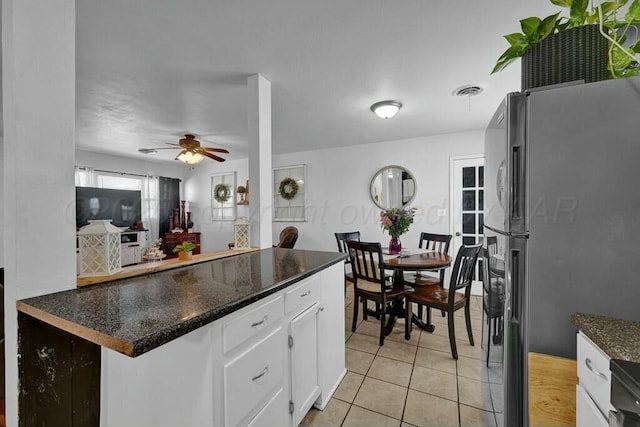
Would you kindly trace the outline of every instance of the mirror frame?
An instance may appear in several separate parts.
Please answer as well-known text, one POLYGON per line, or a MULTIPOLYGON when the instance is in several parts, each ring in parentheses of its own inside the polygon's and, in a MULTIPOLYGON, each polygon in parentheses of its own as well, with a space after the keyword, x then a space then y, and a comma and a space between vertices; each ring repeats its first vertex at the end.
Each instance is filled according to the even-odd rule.
POLYGON ((386 165, 376 171, 372 178, 370 182, 369 190, 371 199, 375 205, 381 209, 403 208, 407 206, 412 203, 416 196, 417 192, 417 184, 416 180, 415 175, 406 168, 402 166, 396 165, 386 165), (414 191, 413 193, 407 202, 402 204, 402 206, 382 206, 375 198, 373 191, 373 186, 374 182, 379 175, 384 171, 391 168, 396 168, 401 170, 407 173, 412 177, 414 185, 414 191))

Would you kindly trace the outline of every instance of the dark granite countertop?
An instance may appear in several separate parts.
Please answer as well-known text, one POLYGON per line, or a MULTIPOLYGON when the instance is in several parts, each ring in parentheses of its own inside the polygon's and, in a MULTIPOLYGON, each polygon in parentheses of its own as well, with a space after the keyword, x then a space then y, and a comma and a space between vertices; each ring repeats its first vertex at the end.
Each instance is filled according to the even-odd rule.
POLYGON ((571 318, 572 323, 611 358, 640 363, 640 322, 582 313, 574 313, 571 318))
POLYGON ((345 259, 345 255, 339 253, 277 248, 271 248, 156 273, 83 288, 59 292, 18 301, 18 310, 92 342, 134 357, 151 350, 278 291, 345 259))

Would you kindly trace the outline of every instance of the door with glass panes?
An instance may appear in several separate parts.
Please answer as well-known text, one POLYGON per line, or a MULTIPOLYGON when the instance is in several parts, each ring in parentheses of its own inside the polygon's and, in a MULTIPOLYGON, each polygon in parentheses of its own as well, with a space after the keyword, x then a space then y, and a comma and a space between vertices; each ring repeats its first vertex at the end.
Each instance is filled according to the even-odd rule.
MULTIPOLYGON (((471 245, 482 243, 484 211, 484 156, 475 156, 473 157, 453 158, 451 166, 451 181, 452 185, 451 198, 451 232, 453 236, 450 255, 455 257, 461 245, 471 245)), ((482 286, 480 282, 481 260, 479 260, 476 269, 476 275, 472 289, 472 294, 482 295, 482 286)))

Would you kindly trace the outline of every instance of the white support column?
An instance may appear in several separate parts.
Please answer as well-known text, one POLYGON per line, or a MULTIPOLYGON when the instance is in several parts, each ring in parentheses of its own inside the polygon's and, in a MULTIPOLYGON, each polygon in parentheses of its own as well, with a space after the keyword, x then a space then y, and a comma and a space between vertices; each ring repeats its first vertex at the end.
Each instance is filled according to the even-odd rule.
POLYGON ((7 427, 18 426, 17 401, 18 380, 17 357, 17 323, 16 300, 75 287, 76 278, 74 165, 75 99, 75 0, 2 0, 2 65, 4 148, 4 169, 3 180, 5 296, 6 406, 7 427))
POLYGON ((249 175, 251 216, 251 245, 267 248, 272 246, 272 188, 271 113, 271 83, 259 73, 248 78, 248 91, 249 95, 248 108, 249 175))

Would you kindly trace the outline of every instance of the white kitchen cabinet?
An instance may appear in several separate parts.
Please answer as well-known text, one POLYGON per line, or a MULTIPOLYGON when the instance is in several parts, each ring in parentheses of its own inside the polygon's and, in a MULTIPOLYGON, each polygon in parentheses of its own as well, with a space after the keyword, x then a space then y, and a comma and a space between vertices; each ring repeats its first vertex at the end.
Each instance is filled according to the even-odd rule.
POLYGON ((319 340, 318 352, 319 374, 321 394, 314 406, 322 411, 330 400, 332 395, 346 373, 345 352, 345 331, 344 327, 345 321, 344 298, 344 273, 342 265, 335 265, 330 268, 324 270, 319 273, 321 279, 322 291, 320 298, 323 309, 319 314, 319 322, 318 326, 319 340))
POLYGON ((610 358, 584 334, 579 332, 577 336, 577 366, 579 383, 576 387, 576 427, 608 426, 609 411, 613 409, 610 403, 611 385, 610 358))
POLYGON ((199 427, 220 426, 297 426, 311 406, 324 407, 346 373, 344 354, 344 286, 342 264, 337 263, 307 278, 138 357, 133 359, 103 347, 101 375, 101 427, 132 425, 162 427, 173 427, 179 425, 199 427), (293 341, 293 347, 289 349, 289 335, 293 341))
POLYGON ((314 303, 311 307, 294 318, 290 324, 290 370, 292 413, 294 426, 298 425, 319 396, 320 392, 318 369, 318 318, 321 308, 318 303, 314 303))

